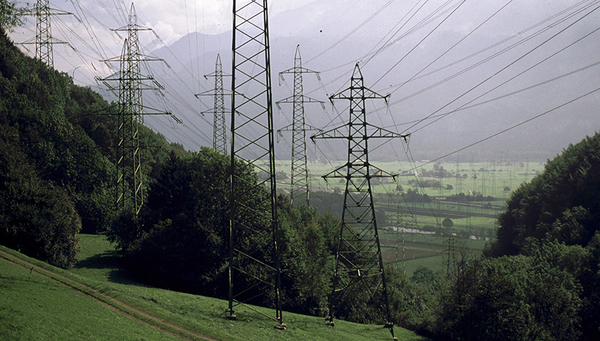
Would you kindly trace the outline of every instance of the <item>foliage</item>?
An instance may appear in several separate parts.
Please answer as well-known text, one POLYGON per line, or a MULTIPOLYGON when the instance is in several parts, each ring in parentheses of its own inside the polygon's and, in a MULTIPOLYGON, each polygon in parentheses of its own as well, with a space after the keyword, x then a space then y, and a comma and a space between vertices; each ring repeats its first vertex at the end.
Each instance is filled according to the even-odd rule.
POLYGON ((19 250, 24 253, 43 260, 55 265, 67 268, 72 265, 79 247, 76 235, 81 228, 81 221, 75 210, 74 204, 63 189, 55 187, 52 183, 40 179, 31 165, 27 163, 26 158, 16 146, 17 140, 15 132, 0 124, 0 244, 19 250))
MULTIPOLYGON (((74 85, 70 77, 24 55, 11 43, 4 30, 0 29, 0 155, 2 162, 0 169, 0 186, 3 190, 0 200, 1 243, 21 249, 28 254, 63 267, 71 266, 78 248, 77 232, 98 233, 106 231, 114 217, 114 195, 116 130, 117 124, 115 106, 109 104, 90 89, 74 85)), ((142 126, 140 130, 140 138, 144 144, 152 146, 142 152, 144 167, 142 171, 147 176, 151 175, 153 166, 165 159, 170 149, 183 153, 181 146, 169 146, 163 137, 142 126)), ((9 9, 14 15, 18 10, 3 0, 0 5, 3 16, 9 9)))
MULTIPOLYGON (((547 163, 543 172, 527 184, 523 185, 513 192, 507 203, 506 211, 500 215, 496 241, 492 243, 484 253, 489 258, 481 260, 469 268, 471 281, 461 291, 473 300, 460 313, 449 308, 455 306, 456 300, 447 302, 444 323, 447 333, 466 338, 460 320, 472 321, 479 316, 487 316, 489 327, 504 330, 496 323, 504 316, 512 316, 510 320, 519 322, 504 331, 505 339, 567 339, 594 340, 600 337, 597 322, 600 317, 599 267, 600 257, 598 250, 600 215, 600 135, 596 134, 568 147, 563 153, 547 163), (481 291, 482 281, 486 282, 492 292, 481 291), (487 269, 483 273, 476 268, 487 269)), ((488 335, 481 330, 469 337, 488 335)))
POLYGON ((506 256, 494 259, 490 258, 477 259, 467 264, 458 272, 453 284, 442 299, 444 303, 439 322, 440 334, 454 340, 538 340, 544 339, 561 340, 575 340, 582 334, 579 328, 580 319, 578 315, 582 302, 579 296, 581 288, 571 273, 552 259, 560 256, 555 253, 567 252, 559 244, 541 246, 530 256, 506 256))
POLYGON ((23 17, 25 9, 16 7, 16 2, 10 2, 7 0, 0 0, 0 29, 6 31, 12 31, 14 27, 22 25, 24 21, 23 17))
POLYGON ((421 194, 416 190, 410 189, 403 193, 401 194, 404 201, 404 202, 413 203, 427 203, 431 202, 431 198, 426 194, 421 194))
POLYGON ((295 208, 291 205, 288 197, 281 195, 278 200, 280 225, 283 235, 281 256, 282 260, 282 285, 284 289, 285 310, 320 316, 327 316, 327 299, 331 289, 331 275, 333 271, 333 255, 335 251, 334 243, 336 231, 339 225, 339 220, 335 218, 329 213, 319 214, 315 208, 304 205, 295 208))
MULTIPOLYGON (((0 171, 0 187, 2 191, 0 199, 0 242, 61 267, 72 266, 78 247, 77 234, 81 228, 81 219, 76 210, 75 203, 68 190, 84 184, 94 185, 94 175, 81 179, 76 176, 78 170, 85 172, 75 160, 85 164, 85 158, 79 153, 71 154, 67 144, 74 139, 79 138, 77 130, 67 125, 61 112, 65 89, 56 75, 44 66, 23 56, 9 41, 4 32, 0 32, 0 129, 2 133, 0 143, 0 157, 2 161, 0 171)), ((89 151, 82 147, 78 152, 85 153, 89 151)))
MULTIPOLYGON (((227 297, 225 271, 228 259, 229 194, 229 158, 208 148, 203 148, 197 153, 181 156, 172 153, 166 163, 157 165, 155 182, 149 188, 148 201, 137 222, 131 216, 121 215, 107 235, 124 253, 125 264, 137 278, 154 285, 190 292, 222 297, 227 297)), ((281 196, 278 201, 279 207, 280 251, 285 308, 292 311, 321 315, 325 315, 327 297, 329 293, 335 231, 339 221, 329 214, 318 214, 314 208, 303 207, 295 208, 290 205, 287 197, 281 196)), ((268 194, 261 186, 249 186, 236 191, 240 193, 238 210, 240 226, 246 226, 235 239, 246 241, 239 247, 254 251, 256 257, 269 258, 270 254, 256 255, 256 245, 263 243, 256 235, 248 239, 248 229, 263 230, 268 226, 259 215, 260 207, 268 194)), ((247 179, 237 184, 257 183, 258 179, 250 165, 237 160, 236 169, 247 179)), ((268 304, 271 298, 267 296, 259 303, 268 304)), ((259 252, 270 252, 268 248, 259 252)))
POLYGON ((600 225, 600 162, 600 135, 596 134, 592 137, 588 137, 579 143, 568 147, 563 153, 547 163, 543 172, 528 184, 523 185, 513 192, 507 203, 507 209, 499 218, 500 227, 498 231, 498 238, 487 254, 493 256, 519 254, 526 245, 528 236, 538 239, 547 238, 571 245, 587 245, 600 225))
MULTIPOLYGON (((224 242, 228 240, 229 210, 229 158, 208 148, 203 148, 198 152, 178 157, 173 151, 165 164, 158 163, 154 172, 155 180, 149 187, 147 202, 137 221, 130 216, 123 215, 108 233, 110 240, 116 242, 118 247, 125 252, 125 259, 129 269, 141 279, 155 285, 172 288, 184 291, 222 296, 226 293, 223 286, 213 285, 222 277, 228 250, 224 242)), ((254 207, 260 210, 259 204, 267 193, 260 186, 237 192, 242 194, 240 199, 244 204, 240 210, 244 226, 262 229, 262 223, 254 211, 243 207, 254 207)), ((256 176, 249 165, 238 161, 237 168, 242 176, 256 183, 256 176)))

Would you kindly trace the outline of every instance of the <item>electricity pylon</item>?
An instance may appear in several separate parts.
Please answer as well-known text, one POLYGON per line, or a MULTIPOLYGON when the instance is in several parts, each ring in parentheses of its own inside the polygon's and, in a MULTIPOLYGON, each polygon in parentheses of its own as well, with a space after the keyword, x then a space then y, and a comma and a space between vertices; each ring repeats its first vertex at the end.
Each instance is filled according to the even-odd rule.
POLYGON ((379 311, 383 310, 386 326, 394 336, 391 320, 385 274, 371 185, 371 178, 394 176, 376 167, 369 162, 368 140, 372 139, 385 138, 400 138, 405 139, 409 136, 400 134, 370 125, 367 120, 365 103, 367 99, 383 99, 387 102, 389 95, 383 96, 365 87, 363 77, 357 63, 351 78, 350 87, 337 94, 330 96, 330 100, 343 99, 350 101, 349 120, 346 125, 311 136, 312 139, 346 139, 348 143, 348 161, 343 165, 322 177, 327 178, 346 178, 342 217, 337 244, 332 291, 329 302, 329 325, 333 325, 333 319, 337 311, 349 302, 356 300, 365 304, 377 304, 379 311))
MULTIPOLYGON (((35 44, 35 58, 41 61, 50 67, 54 67, 53 46, 55 44, 64 44, 71 45, 66 42, 53 38, 51 31, 51 16, 58 15, 74 15, 73 13, 51 8, 49 4, 49 0, 37 0, 32 10, 29 10, 25 13, 36 17, 36 32, 35 41, 32 39, 22 43, 24 45, 31 44, 35 44)), ((76 17, 77 20, 80 20, 76 17)))
POLYGON ((139 137, 139 125, 144 123, 144 115, 171 115, 176 121, 180 122, 175 116, 167 112, 157 112, 143 105, 142 94, 143 90, 161 90, 165 89, 151 76, 144 76, 141 72, 141 64, 150 61, 162 61, 161 59, 153 58, 144 55, 140 52, 138 32, 152 29, 137 25, 137 17, 133 3, 128 18, 128 24, 113 31, 127 32, 121 56, 105 61, 109 62, 120 62, 119 72, 115 75, 105 78, 97 79, 104 83, 110 90, 118 91, 118 142, 116 160, 117 177, 116 182, 116 194, 115 201, 118 210, 132 210, 134 214, 138 215, 144 202, 142 162, 141 157, 141 149, 139 137), (116 88, 110 83, 117 82, 116 88), (144 111, 148 108, 152 111, 144 111))
POLYGON ((194 95, 198 98, 201 96, 209 95, 214 97, 214 105, 212 111, 201 113, 213 113, 213 149, 223 154, 227 154, 227 140, 225 118, 225 113, 229 113, 231 112, 225 109, 225 101, 224 97, 225 93, 223 83, 223 76, 230 76, 223 73, 221 59, 218 53, 214 72, 210 74, 204 75, 205 78, 212 77, 214 78, 215 84, 214 90, 194 95))
POLYGON ((314 73, 320 81, 319 73, 302 67, 302 61, 298 44, 295 54, 294 63, 293 68, 282 71, 279 74, 282 80, 284 74, 293 74, 294 80, 294 85, 293 96, 284 99, 275 103, 279 109, 281 103, 293 103, 293 111, 292 124, 278 130, 279 135, 283 131, 292 131, 292 148, 291 173, 291 184, 290 197, 292 204, 301 203, 309 204, 309 193, 310 193, 307 163, 306 146, 306 132, 319 129, 306 125, 305 118, 304 103, 320 103, 324 109, 323 102, 303 95, 303 73, 314 73))
POLYGON ((228 277, 229 281, 229 295, 228 318, 235 319, 234 304, 252 301, 255 296, 268 294, 275 307, 275 318, 278 329, 284 329, 282 314, 280 267, 278 246, 279 230, 278 226, 274 139, 273 110, 267 1, 247 0, 233 0, 233 50, 231 130, 231 181, 230 200, 231 204, 228 277), (240 200, 248 190, 264 191, 264 200, 255 196, 252 207, 245 206, 240 200), (244 169, 239 167, 242 159, 258 173, 258 183, 253 177, 243 176, 244 169), (261 217, 249 222, 246 218, 250 211, 261 217))

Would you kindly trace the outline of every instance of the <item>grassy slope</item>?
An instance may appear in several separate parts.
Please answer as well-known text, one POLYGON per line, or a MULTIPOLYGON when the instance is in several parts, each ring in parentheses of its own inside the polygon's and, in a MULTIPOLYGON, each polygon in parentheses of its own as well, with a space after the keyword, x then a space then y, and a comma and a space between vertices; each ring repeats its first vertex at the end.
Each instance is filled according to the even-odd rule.
POLYGON ((177 340, 174 336, 167 335, 124 316, 103 305, 90 297, 77 292, 61 283, 4 261, 0 259, 0 339, 7 340, 177 340))
MULTIPOLYGON (((117 255, 102 236, 81 235, 82 252, 78 256, 79 263, 71 272, 53 268, 58 273, 69 276, 98 289, 129 304, 139 307, 154 315, 192 330, 224 340, 386 340, 390 338, 389 332, 378 325, 363 325, 337 321, 335 328, 325 327, 323 319, 288 313, 284 313, 284 320, 288 327, 286 331, 275 331, 273 322, 250 310, 242 307, 235 309, 240 320, 232 322, 224 318, 224 312, 227 307, 226 301, 143 286, 129 280, 118 266, 117 255)), ((63 285, 39 276, 27 286, 22 285, 24 279, 17 276, 5 278, 3 269, 13 265, 0 261, 1 268, 0 315, 0 336, 15 336, 1 339, 39 339, 29 327, 29 322, 45 316, 41 323, 49 329, 43 335, 55 335, 45 339, 138 340, 167 340, 171 337, 118 314, 91 299, 63 285), (24 303, 41 299, 50 300, 40 307, 33 306, 26 309, 24 303), (27 287, 26 292, 4 290, 4 287, 27 287), (60 327, 71 323, 67 321, 75 321, 67 327, 75 329, 74 334, 60 327), (112 329, 116 334, 106 334, 112 329), (95 311, 96 315, 87 310, 95 311)), ((395 327, 396 336, 401 340, 423 340, 411 332, 395 327)), ((30 275, 27 270, 15 268, 24 276, 30 275)))

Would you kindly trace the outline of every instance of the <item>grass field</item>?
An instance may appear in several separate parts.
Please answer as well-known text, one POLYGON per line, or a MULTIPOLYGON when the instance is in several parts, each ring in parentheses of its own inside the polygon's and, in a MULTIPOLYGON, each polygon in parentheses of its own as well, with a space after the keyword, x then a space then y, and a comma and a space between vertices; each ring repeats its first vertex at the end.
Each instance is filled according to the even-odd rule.
POLYGON ((39 275, 28 269, 0 260, 0 339, 7 340, 179 340, 174 336, 166 334, 132 319, 128 318, 103 304, 53 279, 39 275))
MULTIPOLYGON (((236 308, 237 322, 225 319, 226 301, 144 286, 131 280, 118 264, 118 255, 103 236, 89 235, 80 235, 82 250, 78 257, 78 264, 73 270, 67 271, 55 268, 2 247, 0 249, 57 274, 71 278, 78 287, 92 286, 96 291, 85 294, 55 280, 41 275, 36 271, 21 268, 0 257, 0 339, 5 340, 154 340, 199 339, 188 334, 184 337, 169 328, 175 335, 166 334, 148 325, 159 324, 139 313, 132 313, 147 324, 131 319, 95 299, 107 295, 116 299, 121 303, 107 302, 125 310, 139 309, 147 314, 194 332, 222 340, 390 340, 390 333, 379 325, 362 325, 337 320, 335 327, 326 327, 323 318, 312 317, 284 312, 283 318, 288 328, 284 331, 274 329, 275 323, 250 309, 240 306, 236 308)), ((411 332, 395 327, 395 334, 401 340, 426 340, 411 332)), ((254 308, 265 313, 273 313, 268 309, 254 308)))

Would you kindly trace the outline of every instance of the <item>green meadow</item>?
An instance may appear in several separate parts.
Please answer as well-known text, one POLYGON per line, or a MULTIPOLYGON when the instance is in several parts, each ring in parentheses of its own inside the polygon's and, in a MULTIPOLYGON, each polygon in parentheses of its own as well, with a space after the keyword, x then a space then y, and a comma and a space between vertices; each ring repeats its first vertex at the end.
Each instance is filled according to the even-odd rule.
MULTIPOLYGON (((287 313, 283 315, 288 330, 282 331, 274 328, 275 322, 262 315, 272 313, 268 308, 236 306, 237 321, 226 320, 227 301, 150 287, 134 282, 119 266, 118 254, 102 235, 80 235, 81 251, 78 256, 78 262, 72 270, 67 271, 50 266, 3 247, 1 249, 24 260, 20 267, 0 258, 0 339, 5 340, 175 340, 179 339, 192 340, 203 339, 162 325, 169 333, 156 329, 156 325, 162 326, 144 314, 148 314, 160 320, 218 340, 389 340, 391 335, 388 330, 379 325, 365 325, 336 320, 336 327, 327 327, 323 318, 287 313), (26 261, 46 269, 57 276, 65 276, 75 283, 69 286, 31 270, 26 261), (133 319, 117 311, 126 311, 138 319, 133 319), (103 295, 116 299, 117 303, 107 299, 103 295), (82 287, 80 292, 72 287, 82 287), (98 292, 85 289, 91 287, 98 292)), ((411 332, 395 327, 395 335, 401 340, 427 340, 411 332)))

